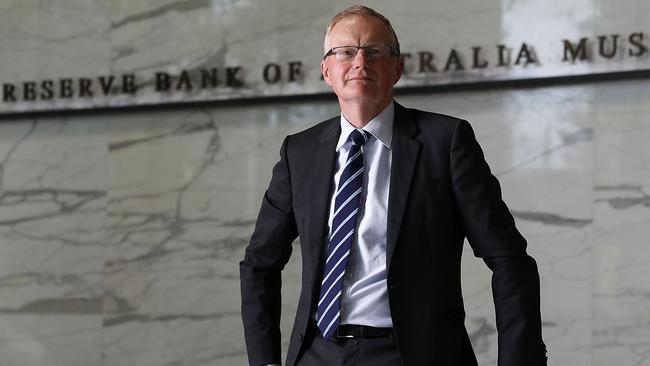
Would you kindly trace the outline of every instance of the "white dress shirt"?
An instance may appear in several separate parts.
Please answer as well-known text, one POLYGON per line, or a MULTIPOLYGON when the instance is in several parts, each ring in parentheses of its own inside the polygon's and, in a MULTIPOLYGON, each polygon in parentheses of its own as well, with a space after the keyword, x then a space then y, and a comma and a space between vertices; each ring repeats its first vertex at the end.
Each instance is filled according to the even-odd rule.
MULTIPOLYGON (((364 167, 363 191, 355 234, 346 268, 341 299, 341 324, 355 324, 379 327, 392 327, 387 290, 386 243, 388 202, 392 153, 391 144, 393 132, 394 104, 392 101, 383 111, 362 128, 373 136, 362 147, 364 167)), ((337 186, 352 143, 347 138, 355 128, 342 114, 340 119, 341 131, 337 146, 337 157, 333 188, 337 186)), ((333 191, 330 200, 330 208, 328 224, 328 243, 331 231, 334 208, 333 191)))

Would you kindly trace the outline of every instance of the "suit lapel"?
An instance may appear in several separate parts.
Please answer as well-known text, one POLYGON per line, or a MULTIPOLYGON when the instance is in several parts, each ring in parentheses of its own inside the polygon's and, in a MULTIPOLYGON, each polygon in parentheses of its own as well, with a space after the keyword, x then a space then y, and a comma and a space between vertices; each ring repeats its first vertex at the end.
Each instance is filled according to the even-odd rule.
POLYGON ((308 240, 312 252, 310 256, 312 262, 310 267, 315 270, 319 269, 324 245, 325 233, 329 212, 329 198, 331 193, 332 187, 334 165, 336 157, 336 146, 340 132, 340 117, 331 118, 327 126, 323 131, 318 138, 318 144, 315 144, 315 150, 310 160, 309 173, 310 177, 308 187, 302 188, 309 190, 312 201, 310 204, 310 211, 308 215, 308 224, 306 227, 315 228, 309 231, 308 240))
MULTIPOLYGON (((406 109, 399 104, 395 103, 394 129, 392 145, 392 155, 387 225, 387 267, 388 269, 395 249, 415 165, 420 147, 420 143, 412 138, 417 134, 417 127, 406 109)), ((327 126, 320 135, 311 159, 313 163, 310 168, 311 172, 308 187, 313 200, 310 204, 310 210, 306 227, 314 227, 307 236, 310 249, 311 266, 315 271, 319 269, 322 261, 325 233, 329 211, 329 203, 334 165, 336 157, 336 145, 340 131, 339 116, 331 119, 327 126)))
POLYGON ((403 217, 409 190, 415 165, 421 143, 411 138, 417 134, 417 127, 406 109, 402 106, 395 102, 395 106, 394 129, 392 145, 392 156, 390 180, 390 188, 388 204, 388 208, 386 268, 390 268, 391 261, 395 248, 403 217))

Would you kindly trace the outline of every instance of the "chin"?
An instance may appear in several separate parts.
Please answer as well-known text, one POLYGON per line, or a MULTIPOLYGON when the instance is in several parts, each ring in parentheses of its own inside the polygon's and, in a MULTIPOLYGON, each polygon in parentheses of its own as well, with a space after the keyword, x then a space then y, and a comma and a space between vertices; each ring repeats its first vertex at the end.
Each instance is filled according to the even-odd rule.
POLYGON ((374 88, 370 88, 364 85, 359 85, 352 88, 348 88, 343 94, 352 98, 358 98, 371 99, 373 100, 377 99, 381 99, 381 97, 374 88))

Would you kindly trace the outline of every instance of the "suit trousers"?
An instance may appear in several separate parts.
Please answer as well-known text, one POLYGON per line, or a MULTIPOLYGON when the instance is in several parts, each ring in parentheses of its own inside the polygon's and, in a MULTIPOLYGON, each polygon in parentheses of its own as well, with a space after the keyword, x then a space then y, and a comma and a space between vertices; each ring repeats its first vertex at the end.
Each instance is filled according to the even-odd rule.
POLYGON ((374 338, 361 338, 339 339, 332 337, 328 340, 324 340, 314 320, 310 320, 305 340, 303 344, 303 349, 296 365, 299 366, 402 366, 402 362, 398 349, 394 333, 386 337, 374 338))

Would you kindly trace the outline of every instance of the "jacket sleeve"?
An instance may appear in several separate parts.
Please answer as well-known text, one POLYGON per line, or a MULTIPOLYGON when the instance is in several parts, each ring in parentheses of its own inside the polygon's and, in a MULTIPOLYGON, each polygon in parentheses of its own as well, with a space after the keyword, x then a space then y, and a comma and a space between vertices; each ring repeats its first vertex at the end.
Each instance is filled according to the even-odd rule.
POLYGON ((540 308, 540 288, 538 271, 534 259, 526 253, 526 241, 516 228, 514 219, 502 199, 499 181, 492 175, 472 129, 468 122, 462 120, 456 127, 452 138, 450 157, 453 193, 468 240, 476 256, 481 257, 492 271, 492 288, 495 307, 498 336, 498 366, 505 366, 528 365, 526 366, 546 365, 546 349, 542 339, 540 308))
POLYGON ((281 344, 280 323, 281 301, 281 271, 290 258, 292 248, 291 244, 298 235, 292 207, 291 184, 287 155, 289 136, 283 142, 280 153, 280 160, 274 167, 270 184, 264 195, 254 231, 245 252, 245 257, 240 263, 241 295, 241 310, 248 355, 250 365, 254 366, 281 362, 281 344))

